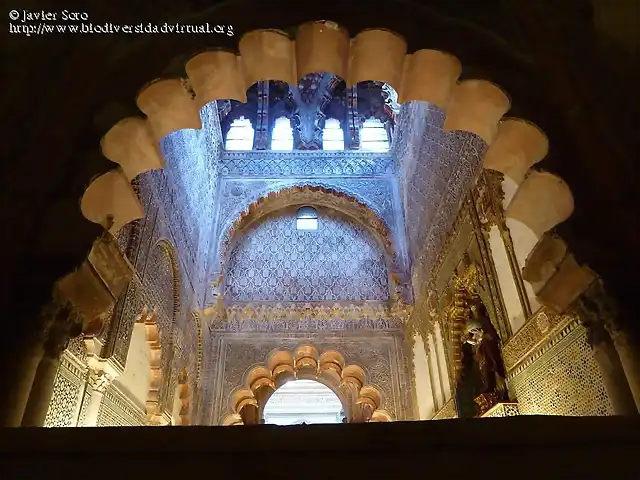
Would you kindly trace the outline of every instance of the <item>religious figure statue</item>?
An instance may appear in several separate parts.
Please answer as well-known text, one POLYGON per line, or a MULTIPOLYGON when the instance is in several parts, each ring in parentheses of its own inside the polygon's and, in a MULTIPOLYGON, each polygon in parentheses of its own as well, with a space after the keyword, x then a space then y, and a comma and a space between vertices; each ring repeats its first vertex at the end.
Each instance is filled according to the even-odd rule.
POLYGON ((482 383, 482 394, 495 394, 497 401, 505 400, 507 395, 505 379, 506 375, 505 369, 501 354, 498 335, 491 322, 485 306, 480 300, 476 299, 470 306, 470 317, 467 323, 466 332, 463 338, 464 343, 470 344, 477 363, 482 383))

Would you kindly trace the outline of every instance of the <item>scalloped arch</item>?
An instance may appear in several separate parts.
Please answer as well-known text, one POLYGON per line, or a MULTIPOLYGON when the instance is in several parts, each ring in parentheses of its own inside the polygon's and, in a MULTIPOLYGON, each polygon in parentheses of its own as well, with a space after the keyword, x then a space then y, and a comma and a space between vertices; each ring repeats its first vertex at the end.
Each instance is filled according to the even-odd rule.
MULTIPOLYGON (((332 21, 309 21, 299 27, 294 39, 283 31, 265 29, 248 32, 240 39, 237 53, 219 49, 197 53, 186 62, 187 79, 156 79, 142 88, 135 102, 146 117, 132 117, 119 122, 102 138, 101 147, 104 155, 119 166, 94 179, 85 191, 81 201, 82 212, 88 220, 104 225, 113 234, 129 222, 144 216, 143 209, 130 183, 132 177, 153 169, 162 168, 163 163, 158 152, 158 141, 176 130, 202 128, 199 109, 210 102, 221 99, 234 99, 246 103, 246 90, 259 80, 279 80, 292 84, 305 75, 319 71, 332 73, 344 79, 350 86, 362 81, 381 81, 396 89, 399 103, 418 101, 430 103, 442 109, 445 115, 444 129, 470 132, 482 138, 489 147, 485 159, 485 168, 499 169, 509 177, 525 177, 531 166, 541 160, 547 153, 548 141, 541 129, 522 119, 502 119, 511 107, 510 98, 500 87, 489 81, 476 79, 458 80, 462 70, 461 61, 446 52, 427 48, 408 54, 405 40, 397 33, 382 29, 363 30, 352 39, 346 30, 332 21)), ((519 184, 510 187, 512 197, 519 184)))
MULTIPOLYGON (((467 80, 458 82, 462 64, 454 57, 446 52, 425 49, 407 55, 406 42, 399 34, 383 29, 366 29, 351 39, 345 29, 330 21, 311 21, 300 26, 295 39, 278 30, 255 30, 244 35, 239 42, 239 54, 223 50, 212 50, 199 53, 189 59, 185 67, 189 79, 158 79, 146 84, 135 101, 147 119, 133 118, 122 120, 109 131, 102 140, 102 150, 106 157, 120 165, 124 180, 152 169, 161 168, 162 162, 158 155, 157 144, 166 135, 177 130, 202 128, 198 109, 212 101, 220 99, 233 99, 246 102, 246 89, 259 80, 279 80, 294 84, 298 78, 316 71, 330 72, 345 79, 349 85, 368 80, 385 82, 397 91, 400 103, 423 100, 446 110, 446 130, 466 130, 480 136, 489 144, 493 142, 499 120, 510 108, 510 99, 498 86, 483 80, 467 80)), ((89 186, 82 201, 92 205, 91 211, 82 211, 90 221, 102 224, 109 215, 113 218, 112 234, 130 221, 143 215, 141 207, 130 202, 107 200, 127 196, 118 191, 124 186, 114 178, 98 188, 89 186)))
POLYGON ((232 412, 223 419, 222 425, 237 425, 258 423, 265 405, 272 394, 289 380, 310 379, 324 384, 336 394, 343 404, 346 415, 350 422, 391 421, 389 413, 383 409, 384 398, 378 388, 366 383, 366 374, 363 368, 355 364, 345 365, 344 356, 335 350, 319 352, 315 346, 309 343, 303 343, 292 349, 275 349, 268 354, 262 364, 252 366, 246 371, 242 383, 232 391, 228 399, 228 408, 232 412))

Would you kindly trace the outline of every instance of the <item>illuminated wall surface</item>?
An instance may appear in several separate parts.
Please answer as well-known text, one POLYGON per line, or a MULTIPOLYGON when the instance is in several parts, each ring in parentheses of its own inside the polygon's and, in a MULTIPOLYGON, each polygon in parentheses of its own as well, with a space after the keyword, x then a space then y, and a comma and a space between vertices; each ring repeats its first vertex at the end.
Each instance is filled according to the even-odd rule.
MULTIPOLYGON (((82 341, 74 340, 62 357, 46 422, 46 426, 84 426, 90 400, 102 394, 97 425, 112 426, 176 423, 178 417, 194 424, 218 424, 233 415, 230 400, 246 385, 249 368, 267 362, 272 351, 308 343, 321 351, 333 349, 359 368, 380 395, 380 409, 393 420, 444 418, 456 416, 453 387, 455 347, 444 312, 445 304, 427 305, 428 291, 433 288, 442 300, 462 258, 487 266, 486 259, 493 263, 504 307, 484 289, 481 293, 495 323, 501 307, 512 336, 504 343, 509 391, 520 414, 607 415, 613 412, 582 327, 575 322, 531 336, 536 317, 525 318, 509 263, 507 248, 495 230, 486 236, 490 257, 474 246, 483 235, 468 215, 464 223, 465 238, 451 240, 467 196, 479 175, 488 146, 480 135, 463 130, 445 131, 445 112, 424 102, 411 102, 399 107, 376 81, 349 91, 336 88, 335 79, 322 74, 308 77, 293 100, 306 106, 294 114, 282 104, 257 116, 248 109, 257 107, 250 90, 248 103, 212 102, 201 109, 202 130, 178 130, 161 140, 164 168, 140 174, 132 183, 145 214, 119 231, 116 240, 137 272, 116 305, 100 338, 118 375, 102 393, 87 384, 87 351, 82 341), (259 201, 294 187, 332 190, 371 214, 355 218, 334 205, 307 205, 295 202, 261 216, 259 201), (323 105, 316 89, 345 97, 343 101, 323 105), (366 218, 375 218, 389 233, 382 241, 366 218), (356 93, 373 114, 352 110, 356 93), (302 206, 313 206, 317 217, 296 218, 302 206), (320 104, 328 113, 315 117, 309 113, 320 104), (412 310, 414 331, 405 330, 412 310), (234 230, 248 214, 253 221, 234 230)), ((297 423, 341 423, 345 408, 331 389, 312 380, 297 380, 277 389, 264 407, 264 422, 285 425, 297 423)), ((516 259, 524 264, 539 237, 511 222, 516 259)), ((282 82, 258 82, 259 93, 279 91, 282 82)), ((534 314, 539 306, 531 284, 524 285, 534 314)), ((511 192, 520 186, 505 181, 511 192)))

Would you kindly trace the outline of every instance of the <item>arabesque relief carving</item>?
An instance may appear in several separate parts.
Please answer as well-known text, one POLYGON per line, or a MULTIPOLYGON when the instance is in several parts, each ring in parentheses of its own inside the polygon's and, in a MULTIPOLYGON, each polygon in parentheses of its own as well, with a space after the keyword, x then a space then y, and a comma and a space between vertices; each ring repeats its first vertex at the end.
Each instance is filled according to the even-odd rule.
POLYGON ((275 211, 291 206, 309 204, 329 207, 344 213, 371 230, 378 239, 389 257, 393 258, 396 249, 393 244, 389 228, 370 208, 353 197, 338 191, 322 187, 305 186, 299 187, 295 186, 276 192, 272 192, 253 203, 243 211, 225 235, 221 252, 221 258, 226 259, 229 252, 229 247, 236 234, 257 220, 275 211))
POLYGON ((210 309, 206 312, 212 316, 210 323, 212 329, 227 331, 276 331, 281 330, 320 331, 364 329, 382 330, 389 329, 402 329, 411 307, 400 302, 390 303, 383 302, 339 303, 284 303, 258 303, 233 304, 223 309, 223 317, 219 316, 219 310, 210 309))

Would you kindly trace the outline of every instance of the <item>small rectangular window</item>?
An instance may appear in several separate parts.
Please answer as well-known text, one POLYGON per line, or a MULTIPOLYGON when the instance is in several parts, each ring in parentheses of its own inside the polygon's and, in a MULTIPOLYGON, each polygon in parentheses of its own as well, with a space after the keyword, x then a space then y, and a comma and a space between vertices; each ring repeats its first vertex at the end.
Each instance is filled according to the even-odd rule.
POLYGON ((318 229, 318 218, 298 218, 296 221, 296 226, 297 230, 308 231, 313 231, 318 229))

